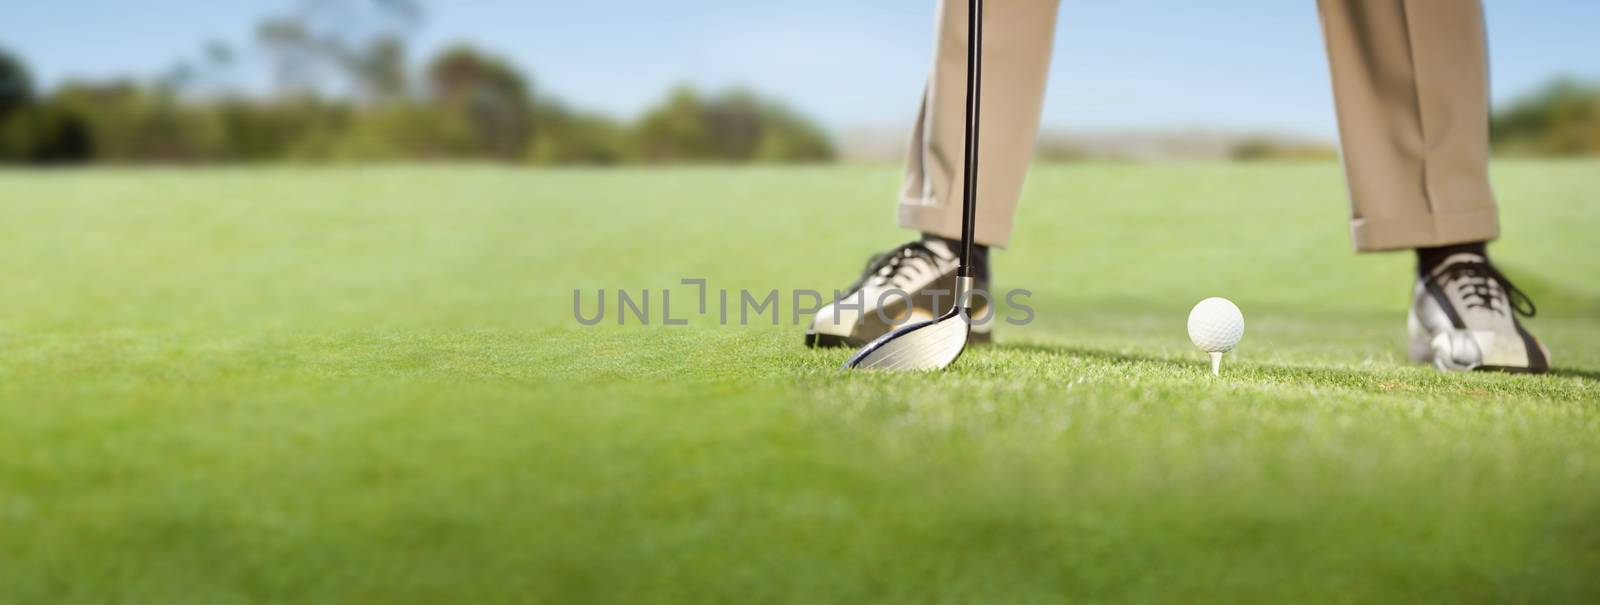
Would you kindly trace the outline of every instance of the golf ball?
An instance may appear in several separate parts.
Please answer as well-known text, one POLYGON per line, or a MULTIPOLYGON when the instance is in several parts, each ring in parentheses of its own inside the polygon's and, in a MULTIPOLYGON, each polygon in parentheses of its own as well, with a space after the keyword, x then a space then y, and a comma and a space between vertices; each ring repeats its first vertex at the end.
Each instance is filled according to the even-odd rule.
POLYGON ((1188 317, 1187 329, 1192 342, 1200 349, 1207 352, 1229 352, 1241 341, 1244 332, 1244 319, 1240 310, 1235 304, 1225 298, 1213 297, 1202 301, 1195 306, 1188 317))

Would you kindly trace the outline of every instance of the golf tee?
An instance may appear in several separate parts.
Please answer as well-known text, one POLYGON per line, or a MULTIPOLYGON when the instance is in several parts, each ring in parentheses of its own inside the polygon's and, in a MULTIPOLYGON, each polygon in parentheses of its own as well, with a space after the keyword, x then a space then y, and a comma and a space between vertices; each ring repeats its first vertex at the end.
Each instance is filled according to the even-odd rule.
POLYGON ((1211 364, 1213 375, 1220 375, 1220 366, 1224 353, 1222 352, 1210 352, 1211 364))

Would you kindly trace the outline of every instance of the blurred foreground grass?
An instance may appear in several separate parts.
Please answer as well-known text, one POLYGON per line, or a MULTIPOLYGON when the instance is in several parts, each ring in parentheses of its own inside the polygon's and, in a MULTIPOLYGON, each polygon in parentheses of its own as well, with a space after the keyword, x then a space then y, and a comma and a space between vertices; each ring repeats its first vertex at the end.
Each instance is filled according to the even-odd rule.
POLYGON ((867 254, 906 237, 892 226, 894 167, 525 171, 482 167, 172 171, 0 172, 0 602, 490 601, 601 602, 865 602, 1596 600, 1600 592, 1600 248, 1600 162, 1527 162, 1496 167, 1506 230, 1496 258, 1542 309, 1532 328, 1553 348, 1554 376, 1441 375, 1402 360, 1410 258, 1349 253, 1341 179, 1334 164, 1041 166, 1030 182, 1015 246, 997 257, 997 286, 1031 289, 1034 324, 1001 328, 999 346, 970 351, 952 372, 920 376, 839 375, 845 351, 805 351, 785 295, 779 325, 716 326, 715 291, 844 287, 867 254), (1228 295, 1245 309, 1249 330, 1227 376, 1213 380, 1182 332, 1187 307, 1208 295, 1228 295), (675 325, 580 326, 572 319, 573 289, 594 289, 673 290, 675 325), (702 317, 683 278, 707 278, 714 306, 702 317))

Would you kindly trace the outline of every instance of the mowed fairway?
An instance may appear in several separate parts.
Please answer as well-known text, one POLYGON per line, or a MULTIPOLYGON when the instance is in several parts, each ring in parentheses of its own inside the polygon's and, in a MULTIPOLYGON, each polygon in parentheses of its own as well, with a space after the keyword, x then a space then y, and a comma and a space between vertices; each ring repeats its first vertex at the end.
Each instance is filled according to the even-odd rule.
POLYGON ((489 167, 433 167, 0 172, 0 602, 1045 603, 1063 601, 1597 601, 1600 588, 1600 162, 1501 162, 1495 169, 1506 237, 1493 248, 1502 267, 1541 307, 1530 327, 1551 346, 1554 376, 1442 375, 1404 362, 1404 311, 1410 295, 1410 255, 1355 256, 1349 249, 1341 176, 1335 164, 1041 165, 1029 182, 1016 242, 996 259, 997 287, 1031 289, 1032 325, 999 327, 997 346, 969 351, 951 371, 923 376, 839 374, 846 352, 804 350, 787 292, 847 286, 868 254, 908 237, 894 226, 895 166, 540 171, 489 167), (1248 319, 1245 341, 1218 380, 1183 332, 1188 307, 1212 294, 1236 300, 1248 319), (651 290, 651 325, 616 325, 616 289, 651 290), (738 326, 738 289, 782 289, 779 311, 738 326), (573 319, 574 288, 590 314, 599 288, 607 290, 607 322, 586 328, 573 319), (713 294, 707 316, 682 278, 705 278, 713 294), (661 325, 661 289, 688 326, 661 325), (716 291, 730 290, 730 326, 719 326, 716 291))

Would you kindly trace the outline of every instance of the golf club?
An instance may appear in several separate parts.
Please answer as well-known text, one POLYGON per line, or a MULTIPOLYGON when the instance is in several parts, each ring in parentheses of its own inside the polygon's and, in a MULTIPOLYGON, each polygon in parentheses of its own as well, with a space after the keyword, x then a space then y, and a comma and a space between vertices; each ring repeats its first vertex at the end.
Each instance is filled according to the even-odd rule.
POLYGON ((951 309, 936 319, 900 327, 867 344, 846 361, 843 369, 868 369, 898 371, 911 371, 943 369, 953 363, 965 349, 970 333, 970 312, 974 281, 971 275, 971 264, 977 189, 979 125, 983 28, 983 0, 969 0, 967 78, 963 206, 961 244, 955 294, 951 309))

